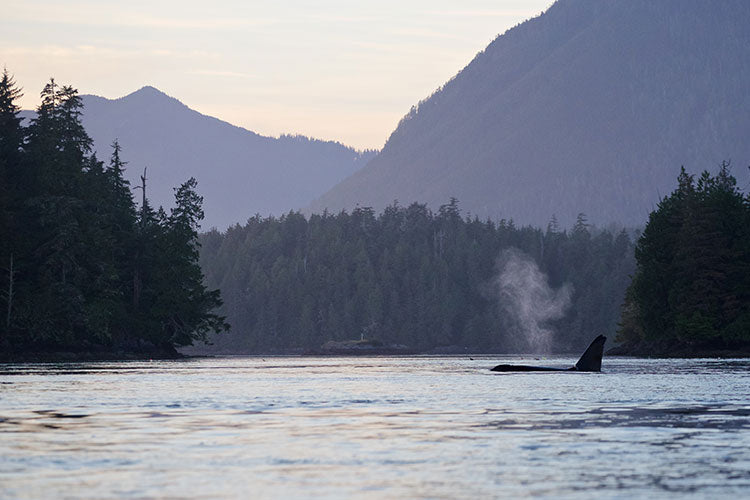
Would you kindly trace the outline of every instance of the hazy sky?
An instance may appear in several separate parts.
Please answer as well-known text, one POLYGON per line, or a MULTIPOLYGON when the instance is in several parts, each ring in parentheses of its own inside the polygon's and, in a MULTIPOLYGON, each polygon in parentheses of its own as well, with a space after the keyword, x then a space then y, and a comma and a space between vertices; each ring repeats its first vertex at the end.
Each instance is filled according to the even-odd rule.
POLYGON ((42 1, 24 0, 5 4, 0 22, 0 59, 24 89, 23 108, 37 107, 39 91, 51 76, 84 92, 115 99, 150 84, 197 110, 266 135, 296 133, 338 141, 360 148, 380 148, 408 109, 454 75, 497 35, 546 9, 553 0, 468 0, 288 1, 284 2, 153 0, 42 1))

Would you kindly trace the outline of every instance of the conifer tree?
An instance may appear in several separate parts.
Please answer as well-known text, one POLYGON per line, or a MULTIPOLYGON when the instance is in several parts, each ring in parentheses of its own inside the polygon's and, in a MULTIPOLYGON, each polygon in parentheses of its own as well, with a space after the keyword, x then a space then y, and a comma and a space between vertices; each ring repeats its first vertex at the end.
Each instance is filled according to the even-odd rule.
POLYGON ((135 254, 137 241, 135 205, 128 181, 124 176, 124 170, 127 163, 121 159, 122 149, 116 139, 112 145, 112 152, 108 167, 103 171, 104 177, 103 209, 104 223, 108 231, 111 243, 108 258, 111 259, 115 280, 113 292, 119 300, 112 307, 113 323, 118 326, 114 333, 117 341, 123 341, 133 329, 132 314, 132 301, 133 279, 135 268, 135 254))
POLYGON ((487 289, 496 272, 495 262, 501 250, 513 245, 535 259, 542 270, 551 277, 554 288, 573 281, 576 302, 572 311, 559 323, 559 336, 553 342, 562 348, 576 350, 589 344, 591 331, 611 331, 615 325, 619 305, 633 267, 633 246, 626 234, 616 238, 608 232, 582 225, 575 235, 564 232, 546 234, 535 228, 517 228, 509 221, 497 223, 461 218, 457 200, 450 200, 436 214, 420 203, 404 207, 393 204, 377 217, 370 208, 360 207, 349 213, 311 215, 307 221, 301 214, 291 213, 279 218, 251 218, 246 225, 204 235, 201 261, 210 287, 220 286, 226 299, 225 312, 235 327, 235 334, 220 341, 225 350, 236 346, 259 351, 290 348, 317 349, 326 341, 366 338, 407 345, 420 350, 461 346, 482 351, 524 347, 506 330, 507 314, 487 289), (588 258, 572 259, 576 251, 588 258), (541 241, 547 246, 542 260, 541 241), (575 306, 585 312, 575 315, 575 306))
POLYGON ((198 264, 197 229, 202 213, 194 179, 178 190, 178 204, 171 216, 149 206, 144 186, 142 207, 137 215, 125 173, 121 147, 115 140, 108 167, 90 152, 92 143, 81 122, 83 104, 75 89, 50 81, 43 89, 37 115, 26 129, 21 126, 15 101, 21 94, 6 71, 0 81, 0 272, 0 295, 3 299, 3 320, 0 324, 0 346, 7 352, 70 350, 79 351, 118 349, 132 350, 162 348, 162 352, 204 337, 209 330, 222 330, 227 327, 222 318, 211 311, 220 304, 219 292, 205 289, 198 264))
POLYGON ((736 186, 736 181, 729 171, 729 164, 724 162, 715 176, 705 171, 697 181, 683 169, 678 179, 678 188, 660 203, 657 210, 653 212, 636 248, 637 270, 624 303, 620 339, 631 342, 645 340, 647 344, 658 346, 677 345, 689 350, 736 348, 750 343, 750 336, 747 332, 750 318, 750 253, 748 249, 748 202, 736 186))
POLYGON ((204 278, 199 263, 199 252, 198 229, 203 218, 202 199, 196 192, 197 183, 195 179, 191 178, 175 190, 175 205, 170 215, 164 222, 164 231, 162 235, 162 257, 165 259, 158 268, 159 276, 158 282, 162 285, 156 294, 154 308, 160 316, 162 341, 177 346, 190 345, 195 340, 205 341, 208 333, 212 331, 222 331, 228 329, 223 317, 211 312, 222 304, 218 290, 208 291, 203 282, 204 278))
POLYGON ((20 110, 16 102, 22 95, 21 90, 16 85, 11 75, 4 69, 0 82, 0 297, 5 300, 0 301, 3 306, 0 324, 0 348, 6 347, 8 342, 8 333, 13 317, 14 296, 18 294, 14 289, 17 264, 17 257, 19 253, 20 234, 16 224, 19 200, 19 178, 22 158, 23 132, 18 114, 20 110))
POLYGON ((84 284, 90 278, 85 267, 87 248, 84 232, 87 226, 83 173, 91 141, 80 122, 81 100, 70 86, 59 87, 52 79, 41 92, 42 103, 28 130, 26 161, 28 196, 25 201, 25 224, 31 235, 29 252, 25 257, 29 264, 28 296, 25 318, 35 335, 34 341, 42 345, 60 344, 73 345, 80 344, 85 340, 86 322, 84 284))

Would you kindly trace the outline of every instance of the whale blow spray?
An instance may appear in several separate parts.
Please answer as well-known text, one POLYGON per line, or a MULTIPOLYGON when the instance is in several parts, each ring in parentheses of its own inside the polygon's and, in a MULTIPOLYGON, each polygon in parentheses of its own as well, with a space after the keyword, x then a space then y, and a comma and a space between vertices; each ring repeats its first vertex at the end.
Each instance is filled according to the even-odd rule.
POLYGON ((550 287, 546 276, 539 268, 532 258, 516 248, 509 248, 502 252, 497 261, 498 274, 495 279, 494 284, 499 297, 500 305, 509 319, 510 334, 536 353, 548 353, 551 348, 554 330, 548 323, 564 316, 571 303, 573 289, 570 284, 565 284, 556 290, 550 287))

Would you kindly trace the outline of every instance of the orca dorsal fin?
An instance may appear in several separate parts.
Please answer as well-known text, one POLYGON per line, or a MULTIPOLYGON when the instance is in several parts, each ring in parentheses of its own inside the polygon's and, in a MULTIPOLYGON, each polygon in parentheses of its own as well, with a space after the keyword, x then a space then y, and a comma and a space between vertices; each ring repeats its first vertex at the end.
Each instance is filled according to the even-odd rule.
POLYGON ((592 342, 575 365, 576 371, 600 372, 603 353, 603 348, 607 338, 603 335, 598 335, 592 342))

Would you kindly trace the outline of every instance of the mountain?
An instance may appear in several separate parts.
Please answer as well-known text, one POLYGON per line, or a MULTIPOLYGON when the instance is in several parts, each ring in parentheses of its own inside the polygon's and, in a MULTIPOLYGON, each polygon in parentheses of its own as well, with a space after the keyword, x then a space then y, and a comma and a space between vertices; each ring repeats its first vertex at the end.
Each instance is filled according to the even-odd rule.
POLYGON ((315 201, 308 210, 352 208, 357 204, 381 209, 395 199, 404 204, 419 200, 435 208, 456 196, 465 213, 545 226, 554 213, 565 227, 573 223, 579 211, 586 213, 590 222, 642 225, 661 197, 672 191, 682 164, 691 172, 717 169, 722 160, 731 160, 741 188, 748 186, 750 154, 750 4, 745 0, 559 0, 541 15, 503 33, 442 88, 410 110, 392 134, 381 152, 361 169, 315 201))
MULTIPOLYGON (((244 223, 247 218, 257 213, 279 215, 302 207, 344 178, 363 166, 373 153, 356 151, 339 143, 323 141, 297 136, 266 137, 197 112, 155 88, 147 86, 122 98, 112 100, 92 95, 82 95, 84 109, 82 122, 92 139, 98 158, 108 161, 113 141, 116 137, 123 148, 123 158, 128 162, 126 174, 132 186, 140 185, 140 177, 147 166, 147 193, 152 205, 170 207, 173 203, 173 189, 192 176, 198 180, 198 191, 204 197, 205 229, 212 227, 224 228, 237 222, 244 223)), ((25 112, 24 116, 29 117, 34 113, 25 112)))

